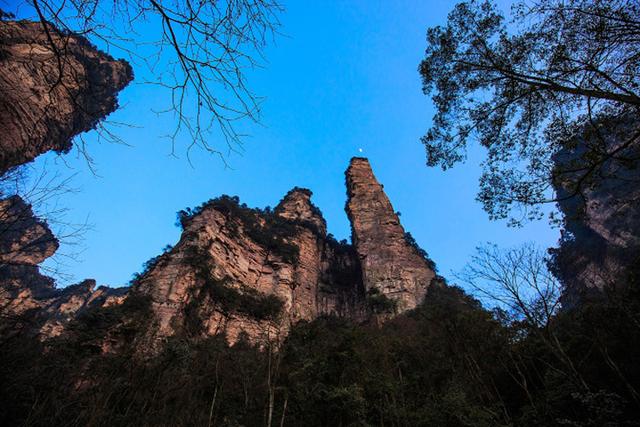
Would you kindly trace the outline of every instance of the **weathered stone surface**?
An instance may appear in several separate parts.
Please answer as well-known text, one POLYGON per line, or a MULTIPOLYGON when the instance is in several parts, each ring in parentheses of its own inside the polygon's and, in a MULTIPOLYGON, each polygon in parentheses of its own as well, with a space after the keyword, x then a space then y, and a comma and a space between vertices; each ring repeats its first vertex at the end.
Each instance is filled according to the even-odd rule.
MULTIPOLYGON (((396 313, 413 308, 422 301, 434 274, 427 262, 404 238, 404 232, 382 188, 376 181, 366 159, 354 159, 347 173, 349 198, 348 213, 354 229, 355 247, 326 235, 326 223, 320 211, 311 202, 311 190, 295 188, 287 194, 273 212, 253 210, 228 197, 210 201, 193 211, 182 222, 184 231, 177 245, 157 259, 135 286, 136 293, 150 296, 156 325, 150 333, 155 339, 180 334, 203 336, 223 333, 233 343, 243 334, 254 342, 277 339, 286 335, 291 325, 301 320, 312 320, 323 314, 332 314, 365 321, 372 314, 365 290, 375 288, 397 303, 396 313), (282 310, 277 316, 265 317, 237 305, 228 308, 229 288, 239 298, 247 297, 262 299, 275 296, 282 304, 282 310), (277 236, 284 238, 280 244, 296 247, 298 253, 295 259, 284 254, 272 241, 277 236)), ((382 318, 394 315, 387 312, 382 318)))
POLYGON ((40 23, 25 21, 0 21, 0 175, 15 166, 32 161, 37 156, 50 150, 64 152, 71 148, 71 139, 77 134, 93 129, 99 121, 117 108, 117 93, 131 81, 133 76, 131 67, 124 61, 118 61, 98 50, 82 37, 60 33, 50 25, 47 29, 55 48, 51 45, 46 31, 40 23))
POLYGON ((30 205, 17 195, 0 200, 0 265, 37 265, 55 253, 59 245, 57 240, 49 228, 47 224, 35 217, 30 205))
POLYGON ((294 221, 310 224, 315 227, 320 235, 326 235, 326 223, 320 211, 311 201, 312 192, 310 190, 296 187, 287 193, 276 209, 276 213, 282 217, 294 221))
POLYGON ((405 232, 389 200, 374 175, 368 160, 364 158, 353 158, 346 173, 348 198, 347 211, 351 223, 353 244, 358 254, 362 268, 363 280, 366 290, 376 289, 397 303, 400 311, 415 308, 423 299, 436 273, 430 268, 425 258, 418 253, 417 249, 408 243, 405 237, 405 232))
POLYGON ((193 218, 186 227, 178 244, 167 254, 162 255, 157 263, 136 286, 137 290, 151 298, 152 308, 156 318, 156 330, 150 332, 159 338, 182 333, 206 335, 225 333, 230 341, 235 341, 242 331, 250 334, 253 339, 270 338, 277 333, 278 322, 267 320, 255 320, 250 316, 243 316, 233 312, 227 312, 216 299, 216 294, 207 292, 205 280, 229 281, 223 285, 241 292, 245 285, 263 294, 275 295, 281 298, 288 310, 292 305, 292 293, 290 285, 294 274, 292 266, 284 263, 244 235, 242 224, 214 208, 206 208, 193 218), (199 325, 190 325, 194 320, 199 325), (198 277, 204 274, 206 278, 198 277))
MULTIPOLYGON (((116 94, 132 80, 132 69, 125 61, 118 61, 99 51, 82 37, 64 34, 49 25, 46 29, 40 23, 0 21, 0 176, 15 166, 31 161, 40 154, 52 150, 63 152, 70 148, 74 136, 95 127, 97 123, 117 107, 116 94)), ((0 315, 3 320, 1 328, 26 328, 28 332, 50 337, 61 333, 67 323, 86 308, 122 302, 127 289, 95 288, 95 282, 90 280, 62 289, 57 289, 53 279, 42 274, 38 265, 57 251, 59 243, 45 222, 35 217, 30 206, 17 195, 0 200, 0 315)))
POLYGON ((60 334, 66 324, 85 309, 94 306, 105 306, 122 302, 127 290, 101 287, 94 291, 96 281, 86 280, 79 284, 60 289, 56 288, 53 279, 40 273, 38 264, 54 254, 59 245, 57 240, 45 222, 35 217, 30 206, 16 195, 0 201, 0 316, 3 320, 0 331, 4 328, 27 329, 29 333, 39 334, 43 337, 51 337, 60 334))
MULTIPOLYGON (((353 225, 355 247, 326 234, 326 223, 320 211, 311 201, 312 191, 296 188, 290 191, 273 211, 247 208, 235 198, 225 196, 209 201, 198 208, 180 212, 183 233, 178 243, 147 264, 146 271, 135 280, 128 295, 150 301, 151 318, 141 338, 150 352, 167 337, 178 336, 195 339, 222 334, 232 343, 244 336, 254 343, 280 341, 295 322, 313 320, 326 313, 359 321, 382 320, 414 307, 421 302, 434 275, 427 262, 404 238, 404 230, 365 159, 354 159, 348 171, 349 217, 353 225), (368 291, 373 289, 394 301, 397 307, 381 311, 372 307, 368 291)), ((38 272, 37 262, 52 254, 57 245, 46 250, 41 249, 28 265, 10 266, 0 272, 0 314, 17 315, 36 313, 39 334, 49 337, 61 334, 69 322, 87 309, 123 303, 127 289, 95 288, 95 282, 89 281, 60 290, 55 288, 53 281, 38 272)), ((47 225, 31 218, 34 224, 21 227, 22 232, 51 237, 47 225)), ((26 239, 18 232, 14 240, 26 239)))
MULTIPOLYGON (((296 261, 287 260, 252 238, 246 230, 247 224, 215 205, 206 207, 187 223, 179 243, 169 252, 161 256, 158 262, 137 285, 137 290, 151 298, 157 329, 152 333, 159 337, 169 336, 180 333, 193 333, 188 323, 194 320, 202 326, 195 331, 201 335, 225 334, 232 343, 244 334, 255 343, 285 336, 291 324, 303 320, 312 320, 322 313, 348 314, 353 300, 361 300, 359 278, 352 253, 336 250, 336 244, 326 239, 325 222, 320 213, 310 202, 311 192, 307 190, 292 190, 275 210, 275 215, 285 219, 292 227, 286 242, 299 248, 296 261), (244 310, 228 310, 215 293, 207 292, 204 275, 239 293, 261 299, 274 295, 282 304, 282 311, 276 317, 262 318, 244 310), (337 279, 338 274, 353 275, 353 280, 343 284, 337 279)), ((267 222, 269 214, 257 212, 258 223, 267 222)))

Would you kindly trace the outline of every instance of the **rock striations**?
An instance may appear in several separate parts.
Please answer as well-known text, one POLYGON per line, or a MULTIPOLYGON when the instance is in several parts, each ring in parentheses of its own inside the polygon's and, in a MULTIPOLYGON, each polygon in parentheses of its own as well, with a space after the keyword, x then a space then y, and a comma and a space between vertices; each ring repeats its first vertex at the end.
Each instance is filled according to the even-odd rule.
MULTIPOLYGON (((211 200, 196 208, 181 211, 178 215, 183 231, 178 244, 146 263, 144 272, 136 276, 125 297, 122 290, 94 289, 95 282, 89 281, 61 290, 56 290, 51 280, 39 274, 34 261, 41 261, 43 256, 28 262, 28 269, 38 280, 33 282, 20 277, 0 281, 0 311, 5 315, 17 315, 33 308, 43 320, 38 325, 38 332, 45 336, 59 335, 66 324, 91 307, 106 307, 132 300, 145 300, 148 310, 142 339, 150 350, 169 337, 201 338, 222 334, 232 343, 243 337, 257 343, 282 339, 296 322, 313 320, 322 315, 334 315, 360 321, 372 319, 383 320, 416 307, 423 299, 436 276, 432 264, 407 236, 366 159, 354 158, 347 172, 348 199, 347 210, 353 231, 353 245, 335 240, 326 230, 326 223, 320 211, 311 201, 311 190, 293 188, 274 209, 252 209, 240 203, 237 197, 222 196, 211 200)), ((21 226, 38 243, 38 236, 51 237, 46 224, 35 222, 21 226)), ((57 242, 49 249, 41 243, 34 246, 45 258, 57 249, 57 242)), ((112 333, 103 349, 117 348, 119 343, 112 333)))
POLYGON ((352 224, 354 245, 336 241, 326 234, 326 223, 320 211, 311 202, 311 190, 296 188, 292 189, 274 210, 249 209, 235 198, 225 196, 212 200, 193 210, 182 211, 179 215, 184 231, 178 244, 150 263, 147 270, 133 285, 136 293, 149 296, 156 326, 148 332, 158 339, 180 334, 201 336, 223 334, 233 343, 243 334, 252 341, 271 340, 285 335, 292 324, 301 320, 312 320, 322 315, 329 314, 360 320, 376 317, 382 319, 416 307, 422 300, 436 275, 430 263, 406 237, 398 218, 366 159, 354 158, 347 172, 348 197, 347 210, 352 224))
POLYGON ((83 37, 63 33, 50 26, 45 30, 40 22, 0 21, 0 175, 15 166, 32 161, 37 156, 50 150, 62 152, 71 149, 71 140, 75 135, 95 128, 98 122, 117 108, 117 93, 133 79, 132 68, 124 61, 114 59, 105 53, 99 51, 83 37))
POLYGON ((359 304, 363 295, 357 258, 351 248, 327 237, 325 221, 319 211, 310 201, 311 191, 303 189, 293 189, 273 212, 254 209, 239 204, 237 198, 223 197, 209 201, 194 211, 180 215, 184 231, 177 245, 154 261, 147 272, 133 285, 137 291, 150 297, 157 326, 150 331, 159 338, 181 333, 189 335, 211 335, 224 333, 232 343, 243 333, 253 340, 269 340, 284 335, 291 324, 301 320, 312 320, 322 314, 358 317, 363 309, 359 304))
MULTIPOLYGON (((59 31, 50 25, 44 27, 40 22, 0 20, 0 178, 4 179, 9 169, 31 161, 39 155, 51 150, 63 152, 71 148, 72 138, 80 133, 95 128, 99 121, 117 108, 117 93, 127 85, 133 77, 131 67, 124 60, 117 60, 98 50, 83 37, 59 31)), ((102 287, 95 289, 95 281, 90 280, 62 289, 56 289, 53 279, 41 274, 39 264, 53 255, 58 250, 58 241, 45 222, 35 216, 29 203, 17 195, 0 199, 0 317, 3 321, 0 330, 7 329, 14 332, 25 328, 46 338, 60 334, 71 320, 92 307, 102 307, 122 303, 127 290, 102 287)))
POLYGON ((53 279, 42 274, 38 264, 55 254, 59 244, 46 223, 35 217, 30 206, 16 195, 0 201, 0 270, 0 316, 3 320, 0 333, 14 333, 27 328, 30 332, 46 338, 59 335, 70 321, 90 307, 102 307, 121 303, 126 295, 126 289, 102 287, 95 289, 96 284, 94 280, 86 280, 78 284, 57 290, 53 279))
POLYGON ((352 240, 362 266, 363 281, 366 290, 370 292, 375 290, 396 302, 400 311, 415 308, 423 299, 432 281, 436 276, 427 258, 422 255, 409 236, 405 232, 389 200, 374 175, 368 160, 364 158, 353 158, 346 174, 348 200, 346 209, 352 226, 352 240))
MULTIPOLYGON (((44 221, 35 218, 30 205, 17 196, 0 200, 0 316, 46 338, 74 329, 66 326, 91 310, 104 310, 95 316, 106 318, 113 329, 102 348, 117 348, 117 325, 129 325, 133 319, 145 318, 142 334, 152 345, 172 336, 196 338, 222 334, 233 342, 244 336, 255 342, 283 337, 292 324, 330 314, 361 321, 373 318, 383 320, 414 307, 422 301, 435 276, 433 264, 405 233, 389 201, 366 159, 354 158, 347 172, 348 200, 347 209, 353 232, 353 245, 335 240, 327 231, 326 221, 311 201, 312 191, 294 187, 274 209, 251 209, 234 197, 223 196, 178 213, 183 232, 178 243, 145 265, 145 270, 125 289, 97 288, 91 279, 61 290, 56 288, 53 279, 42 274, 38 264, 55 254, 59 243, 44 221), (138 316, 128 316, 133 308, 138 316)), ((85 39, 36 22, 0 22, 0 175, 50 150, 68 151, 73 137, 92 128, 117 107, 117 93, 133 79, 130 65, 99 51, 85 39)))

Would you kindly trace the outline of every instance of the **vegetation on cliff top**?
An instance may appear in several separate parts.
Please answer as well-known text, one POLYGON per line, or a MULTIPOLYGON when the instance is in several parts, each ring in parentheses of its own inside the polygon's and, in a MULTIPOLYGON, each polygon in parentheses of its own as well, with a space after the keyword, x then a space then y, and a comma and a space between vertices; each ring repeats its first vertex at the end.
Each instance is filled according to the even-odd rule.
POLYGON ((299 249, 295 244, 290 242, 296 234, 295 224, 277 215, 269 208, 262 209, 256 208, 250 208, 244 203, 240 204, 239 197, 223 195, 206 202, 195 208, 187 208, 178 212, 176 225, 186 229, 193 219, 206 209, 214 209, 224 214, 228 220, 227 225, 235 238, 240 236, 238 224, 241 224, 242 232, 256 243, 278 256, 285 262, 293 264, 297 263, 299 255, 299 249))

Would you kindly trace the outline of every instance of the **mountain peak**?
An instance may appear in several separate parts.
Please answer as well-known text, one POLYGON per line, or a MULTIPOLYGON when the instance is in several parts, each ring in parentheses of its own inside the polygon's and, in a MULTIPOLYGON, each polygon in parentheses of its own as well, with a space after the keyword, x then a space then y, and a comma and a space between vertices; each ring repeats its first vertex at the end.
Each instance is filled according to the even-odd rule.
POLYGON ((317 228, 321 235, 326 235, 326 222, 321 212, 311 201, 312 192, 305 188, 295 187, 287 193, 278 205, 275 210, 278 215, 292 221, 311 223, 317 228))

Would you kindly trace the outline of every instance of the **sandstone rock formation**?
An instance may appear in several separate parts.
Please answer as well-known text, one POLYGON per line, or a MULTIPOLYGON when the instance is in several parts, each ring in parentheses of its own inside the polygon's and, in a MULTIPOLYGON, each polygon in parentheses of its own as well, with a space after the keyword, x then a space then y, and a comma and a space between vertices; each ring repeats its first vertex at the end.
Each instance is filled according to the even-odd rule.
MULTIPOLYGON (((68 323, 88 310, 120 304, 124 307, 129 300, 144 300, 146 321, 141 337, 151 350, 165 339, 173 336, 196 338, 223 334, 231 343, 243 336, 256 343, 282 339, 295 322, 313 320, 322 315, 330 314, 360 321, 373 318, 383 321, 396 314, 416 307, 425 296, 435 276, 432 266, 414 242, 407 240, 403 229, 382 187, 376 180, 366 159, 355 158, 347 171, 348 197, 347 211, 352 224, 354 245, 336 241, 326 230, 326 223, 320 211, 311 201, 312 192, 306 189, 296 188, 287 193, 275 209, 252 209, 240 203, 237 197, 222 196, 211 200, 196 208, 178 212, 183 231, 178 243, 147 263, 144 272, 135 278, 129 289, 95 288, 95 281, 88 281, 63 289, 56 289, 52 279, 40 274, 37 264, 56 251, 57 242, 46 225, 34 217, 29 206, 16 197, 3 205, 6 212, 21 211, 24 215, 5 242, 33 242, 34 254, 18 254, 0 266, 0 314, 6 317, 22 318, 33 313, 37 332, 44 337, 60 335, 68 323)), ((116 332, 99 344, 103 350, 121 346, 116 332)))
POLYGON ((39 22, 19 21, 0 21, 0 175, 12 167, 31 161, 40 154, 52 150, 64 152, 71 148, 71 139, 77 134, 93 129, 100 120, 117 108, 117 93, 132 80, 132 68, 123 60, 118 61, 98 50, 82 37, 62 33, 50 25, 45 29, 39 22))
POLYGON ((57 240, 46 223, 35 217, 30 206, 19 196, 15 195, 0 201, 0 265, 37 265, 54 254, 59 245, 57 240))
POLYGON ((349 248, 327 238, 325 222, 318 209, 311 204, 309 190, 293 189, 273 212, 251 209, 239 204, 237 199, 224 196, 208 202, 182 219, 184 231, 177 245, 154 262, 148 272, 135 286, 137 291, 150 297, 158 325, 152 333, 160 337, 183 333, 191 335, 212 335, 224 333, 232 343, 243 333, 253 340, 267 340, 284 336, 292 323, 302 320, 312 320, 325 313, 357 317, 361 309, 362 293, 357 259, 349 248))
MULTIPOLYGON (((84 38, 60 32, 51 26, 44 27, 41 23, 25 21, 16 22, 0 20, 0 176, 14 167, 31 161, 40 154, 52 150, 63 152, 70 149, 73 137, 96 126, 99 121, 117 108, 116 94, 132 80, 132 69, 125 61, 117 61, 94 47, 84 38)), ((60 244, 45 222, 35 217, 30 205, 17 195, 0 200, 0 317, 3 321, 0 327, 16 331, 20 329, 46 337, 58 335, 70 321, 89 308, 121 303, 127 290, 102 287, 95 289, 95 281, 90 280, 62 289, 56 289, 53 279, 42 274, 38 265, 56 252, 60 244)))
POLYGON ((353 158, 346 173, 348 197, 347 210, 352 227, 352 241, 361 262, 364 285, 367 291, 374 289, 396 302, 401 311, 414 308, 423 300, 429 286, 436 275, 425 258, 407 237, 389 200, 374 175, 367 158, 353 158))
POLYGON ((292 324, 301 320, 312 320, 323 314, 332 314, 360 320, 379 314, 384 318, 413 308, 422 301, 435 275, 428 261, 406 238, 401 225, 380 185, 376 180, 366 159, 355 158, 347 172, 349 202, 347 208, 354 232, 354 246, 337 242, 326 234, 326 223, 319 209, 312 204, 310 190, 293 188, 273 211, 252 209, 240 204, 238 199, 226 196, 214 199, 193 210, 182 211, 179 215, 184 231, 178 244, 150 263, 147 271, 134 284, 135 293, 150 297, 156 325, 150 332, 156 339, 179 334, 202 336, 224 333, 232 343, 244 334, 252 341, 270 340, 285 335, 292 324))
MULTIPOLYGON (((349 200, 347 210, 352 224, 354 245, 336 241, 328 232, 320 210, 311 203, 311 191, 294 187, 273 211, 252 209, 225 195, 195 209, 180 212, 183 233, 177 245, 151 261, 129 289, 96 288, 92 280, 58 290, 53 279, 41 274, 39 264, 55 253, 59 244, 45 222, 36 219, 29 205, 16 195, 0 202, 0 316, 46 338, 62 333, 69 322, 88 310, 120 304, 120 316, 139 299, 152 316, 144 334, 153 343, 174 335, 196 337, 224 334, 231 342, 243 335, 254 341, 271 340, 285 335, 292 324, 328 313, 361 321, 375 315, 383 319, 414 307, 422 301, 435 274, 424 254, 406 235, 366 159, 355 158, 347 173, 349 200)), ((74 136, 90 129, 117 107, 117 93, 132 80, 131 66, 97 50, 82 37, 67 34, 39 23, 0 21, 0 175, 48 150, 67 151, 74 136)), ((118 341, 113 336, 108 347, 113 348, 118 341)))
POLYGON ((102 287, 95 289, 96 283, 92 280, 87 280, 79 284, 60 289, 56 288, 53 279, 41 274, 38 264, 53 255, 58 248, 59 244, 47 224, 35 217, 30 206, 17 195, 0 201, 0 317, 3 321, 0 327, 0 333, 8 332, 2 328, 15 332, 26 329, 30 333, 40 334, 44 337, 51 337, 60 334, 68 322, 89 307, 105 306, 122 302, 127 290, 102 287))

